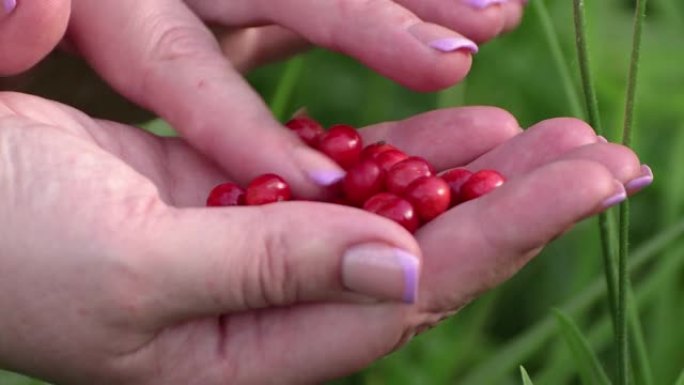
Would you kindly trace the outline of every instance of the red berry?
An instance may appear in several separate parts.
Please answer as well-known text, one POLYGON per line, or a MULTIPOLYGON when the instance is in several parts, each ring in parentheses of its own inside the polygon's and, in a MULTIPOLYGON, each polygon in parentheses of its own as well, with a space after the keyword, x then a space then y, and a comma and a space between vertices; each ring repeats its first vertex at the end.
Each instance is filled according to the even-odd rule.
POLYGON ((388 193, 380 193, 367 200, 363 207, 365 210, 395 221, 412 233, 416 231, 419 225, 419 221, 412 205, 406 200, 394 194, 388 193))
POLYGON ((256 205, 260 205, 282 201, 287 201, 291 199, 291 191, 289 185, 280 177, 274 174, 265 174, 254 179, 248 186, 246 190, 245 197, 246 204, 251 206, 256 205))
POLYGON ((482 170, 475 173, 461 186, 460 199, 463 202, 478 198, 490 192, 504 183, 505 179, 501 174, 493 170, 482 170))
POLYGON ((405 199, 412 204, 421 220, 428 222, 441 214, 449 208, 451 197, 450 187, 445 181, 438 177, 422 177, 416 180, 408 186, 403 195, 405 199))
POLYGON ((398 150, 393 146, 388 144, 383 141, 381 141, 369 145, 365 147, 362 151, 361 158, 364 159, 374 159, 381 153, 391 150, 398 150))
POLYGON ((408 155, 399 150, 393 150, 389 149, 391 150, 384 151, 378 154, 376 154, 374 159, 379 165, 383 171, 387 172, 395 165, 403 160, 408 159, 408 155))
POLYGON ((458 168, 447 171, 440 176, 450 187, 451 191, 451 206, 457 205, 459 202, 460 193, 462 185, 474 174, 470 171, 462 168, 458 168))
POLYGON ((410 157, 394 165, 388 172, 386 178, 386 182, 387 190, 392 193, 401 195, 410 184, 417 179, 424 176, 433 176, 433 171, 431 165, 424 159, 417 157, 410 157))
POLYGON ((359 134, 353 127, 345 125, 336 125, 331 127, 325 135, 321 137, 317 148, 332 159, 343 168, 347 169, 357 163, 360 159, 362 148, 362 140, 359 134))
POLYGON ((213 188, 208 197, 206 203, 207 207, 216 207, 237 206, 244 205, 245 201, 244 197, 245 191, 237 185, 233 183, 224 183, 213 188))
POLYGON ((368 159, 361 161, 349 169, 343 181, 343 188, 346 199, 352 204, 360 206, 367 200, 374 195, 381 192, 384 185, 384 173, 375 161, 368 159))
POLYGON ((316 147, 320 138, 325 132, 323 128, 319 123, 312 119, 307 117, 295 117, 286 123, 285 125, 299 136, 300 139, 312 147, 316 147))

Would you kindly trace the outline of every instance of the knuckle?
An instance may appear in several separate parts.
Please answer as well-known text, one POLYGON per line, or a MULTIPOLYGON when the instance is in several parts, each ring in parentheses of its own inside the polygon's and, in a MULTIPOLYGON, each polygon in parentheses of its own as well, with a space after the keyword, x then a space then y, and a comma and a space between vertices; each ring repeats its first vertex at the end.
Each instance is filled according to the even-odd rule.
POLYGON ((217 44, 206 31, 203 26, 197 25, 197 26, 181 22, 174 21, 169 17, 162 15, 158 15, 150 25, 148 33, 149 39, 148 45, 150 54, 150 58, 154 61, 175 61, 202 55, 208 47, 212 50, 218 49, 217 44))

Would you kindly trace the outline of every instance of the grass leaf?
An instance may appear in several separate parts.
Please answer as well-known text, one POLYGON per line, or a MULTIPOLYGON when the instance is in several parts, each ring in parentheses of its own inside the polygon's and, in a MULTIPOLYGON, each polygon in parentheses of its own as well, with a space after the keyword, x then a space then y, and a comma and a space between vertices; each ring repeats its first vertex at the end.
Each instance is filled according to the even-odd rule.
POLYGON ((523 385, 534 385, 529 375, 526 370, 523 366, 520 366, 520 370, 523 383, 523 385))
POLYGON ((582 334, 578 327, 571 318, 559 310, 554 310, 554 314, 561 333, 571 351, 579 370, 582 380, 585 385, 607 385, 612 384, 597 357, 591 349, 589 343, 582 334))

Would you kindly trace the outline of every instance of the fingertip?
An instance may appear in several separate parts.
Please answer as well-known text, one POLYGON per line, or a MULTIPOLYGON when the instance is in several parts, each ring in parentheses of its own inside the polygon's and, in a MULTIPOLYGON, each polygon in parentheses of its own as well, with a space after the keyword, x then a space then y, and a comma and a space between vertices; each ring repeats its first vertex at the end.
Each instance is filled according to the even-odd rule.
POLYGON ((512 0, 502 5, 503 7, 504 19, 504 23, 502 33, 510 32, 518 27, 522 20, 524 11, 524 4, 518 1, 512 0))
POLYGON ((71 9, 69 0, 36 1, 32 0, 1 0, 0 29, 0 75, 14 75, 24 71, 33 66, 48 54, 61 40, 66 30, 71 9))

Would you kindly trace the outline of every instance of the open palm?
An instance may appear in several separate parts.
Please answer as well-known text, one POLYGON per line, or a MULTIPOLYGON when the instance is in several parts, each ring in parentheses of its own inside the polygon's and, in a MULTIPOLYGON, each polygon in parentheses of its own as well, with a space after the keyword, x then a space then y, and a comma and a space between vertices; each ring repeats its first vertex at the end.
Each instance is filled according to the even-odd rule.
POLYGON ((385 140, 407 152, 427 158, 440 170, 464 165, 472 169, 495 168, 508 177, 510 182, 483 198, 457 206, 421 229, 414 238, 392 222, 355 209, 316 202, 293 202, 257 207, 216 209, 202 208, 207 191, 231 177, 181 139, 159 138, 129 126, 92 119, 68 107, 26 95, 0 93, 0 216, 8 225, 0 234, 0 309, 19 309, 0 320, 0 329, 12 331, 0 336, 0 360, 12 369, 67 384, 290 384, 313 383, 359 370, 460 308, 480 293, 509 278, 548 242, 582 219, 600 211, 623 191, 621 185, 640 176, 638 157, 624 147, 599 141, 591 129, 579 121, 567 119, 548 120, 522 132, 513 117, 497 108, 475 107, 431 112, 405 121, 385 123, 362 129, 365 141, 385 140), (423 258, 418 301, 414 304, 382 303, 346 290, 340 279, 340 257, 350 241, 387 242, 423 258))

